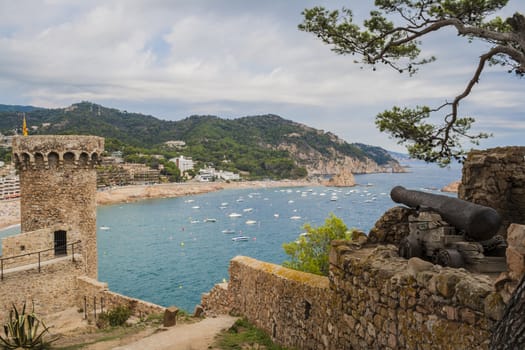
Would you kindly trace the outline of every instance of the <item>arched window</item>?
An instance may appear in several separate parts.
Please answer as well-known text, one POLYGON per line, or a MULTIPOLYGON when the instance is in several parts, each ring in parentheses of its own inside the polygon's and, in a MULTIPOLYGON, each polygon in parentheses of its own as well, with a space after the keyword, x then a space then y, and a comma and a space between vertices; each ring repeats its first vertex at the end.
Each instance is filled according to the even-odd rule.
POLYGON ((22 153, 22 165, 27 168, 30 166, 30 155, 27 153, 22 153))
POLYGON ((74 153, 70 152, 66 152, 63 156, 63 161, 64 167, 73 167, 75 164, 75 157, 74 153))
POLYGON ((83 152, 82 152, 79 157, 79 165, 82 167, 87 167, 89 162, 89 155, 87 153, 83 152))
POLYGON ((34 156, 35 160, 35 165, 37 169, 44 169, 45 167, 44 158, 42 154, 37 152, 34 156))
POLYGON ((55 169, 58 167, 59 163, 59 156, 56 152, 52 152, 48 154, 48 160, 49 168, 54 169, 55 169))

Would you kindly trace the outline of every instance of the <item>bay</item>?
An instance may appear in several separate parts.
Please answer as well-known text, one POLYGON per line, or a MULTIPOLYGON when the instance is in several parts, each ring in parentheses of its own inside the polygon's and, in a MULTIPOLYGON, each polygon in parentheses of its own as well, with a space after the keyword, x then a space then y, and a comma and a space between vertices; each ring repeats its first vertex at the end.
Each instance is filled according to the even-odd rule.
POLYGON ((295 240, 302 231, 305 223, 320 227, 331 213, 342 219, 349 228, 358 228, 367 233, 386 210, 396 205, 388 196, 392 186, 401 185, 407 188, 439 193, 440 188, 461 177, 460 166, 443 169, 436 166, 412 161, 410 172, 399 174, 378 174, 356 175, 357 186, 349 188, 305 187, 225 190, 211 193, 177 198, 146 200, 134 203, 103 206, 97 209, 99 265, 99 280, 108 283, 110 290, 165 306, 175 305, 190 312, 200 302, 201 294, 210 290, 215 284, 228 279, 229 261, 239 254, 278 264, 282 263, 287 257, 282 248, 283 243, 295 240), (237 234, 249 237, 244 241, 231 241, 237 234), (229 216, 233 213, 242 215, 235 218, 229 216), (234 233, 223 233, 226 229, 234 233))

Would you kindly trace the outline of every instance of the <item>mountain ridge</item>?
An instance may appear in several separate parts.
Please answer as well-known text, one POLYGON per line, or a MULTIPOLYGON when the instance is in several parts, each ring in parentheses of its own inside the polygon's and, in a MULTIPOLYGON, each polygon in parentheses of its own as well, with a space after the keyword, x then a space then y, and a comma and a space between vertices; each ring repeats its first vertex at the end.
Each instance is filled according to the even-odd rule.
MULTIPOLYGON (((353 173, 394 172, 402 171, 401 166, 387 151, 379 147, 355 143, 349 143, 333 134, 272 114, 225 119, 210 115, 193 115, 178 121, 161 120, 153 116, 117 110, 89 102, 80 102, 65 108, 46 109, 34 107, 27 119, 31 134, 87 134, 106 137, 108 151, 116 150, 120 147, 140 148, 190 156, 203 165, 210 164, 221 169, 243 172, 254 178, 297 178, 307 176, 319 176, 338 173, 340 169, 345 168, 353 173), (165 141, 182 140, 187 144, 185 150, 166 150, 165 141)), ((5 105, 0 105, 0 132, 4 133, 16 128, 20 133, 21 121, 14 107, 5 105)))

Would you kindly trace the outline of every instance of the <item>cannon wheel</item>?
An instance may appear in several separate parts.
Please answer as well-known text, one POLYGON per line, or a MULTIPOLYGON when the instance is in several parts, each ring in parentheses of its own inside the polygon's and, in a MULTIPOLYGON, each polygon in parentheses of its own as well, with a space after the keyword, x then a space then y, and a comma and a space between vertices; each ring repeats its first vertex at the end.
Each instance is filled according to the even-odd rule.
POLYGON ((421 257, 422 253, 420 246, 416 244, 414 244, 406 237, 401 240, 399 244, 399 248, 398 252, 399 256, 405 258, 405 259, 409 259, 413 257, 421 257))
POLYGON ((455 268, 464 266, 464 261, 461 255, 457 250, 453 249, 438 249, 434 254, 434 262, 442 266, 447 267, 453 267, 455 268))

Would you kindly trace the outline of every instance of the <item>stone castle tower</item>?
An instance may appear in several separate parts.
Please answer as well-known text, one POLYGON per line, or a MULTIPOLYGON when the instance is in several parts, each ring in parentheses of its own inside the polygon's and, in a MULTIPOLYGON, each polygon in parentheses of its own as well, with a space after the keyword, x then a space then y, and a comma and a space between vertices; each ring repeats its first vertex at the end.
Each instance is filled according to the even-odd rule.
POLYGON ((96 170, 94 166, 98 165, 104 148, 104 138, 91 136, 53 135, 44 136, 21 136, 13 138, 13 160, 19 172, 21 192, 21 233, 52 227, 62 223, 68 230, 58 230, 54 232, 53 240, 55 247, 64 246, 70 242, 81 240, 82 254, 87 276, 97 279, 98 266, 97 261, 96 224, 96 170))

